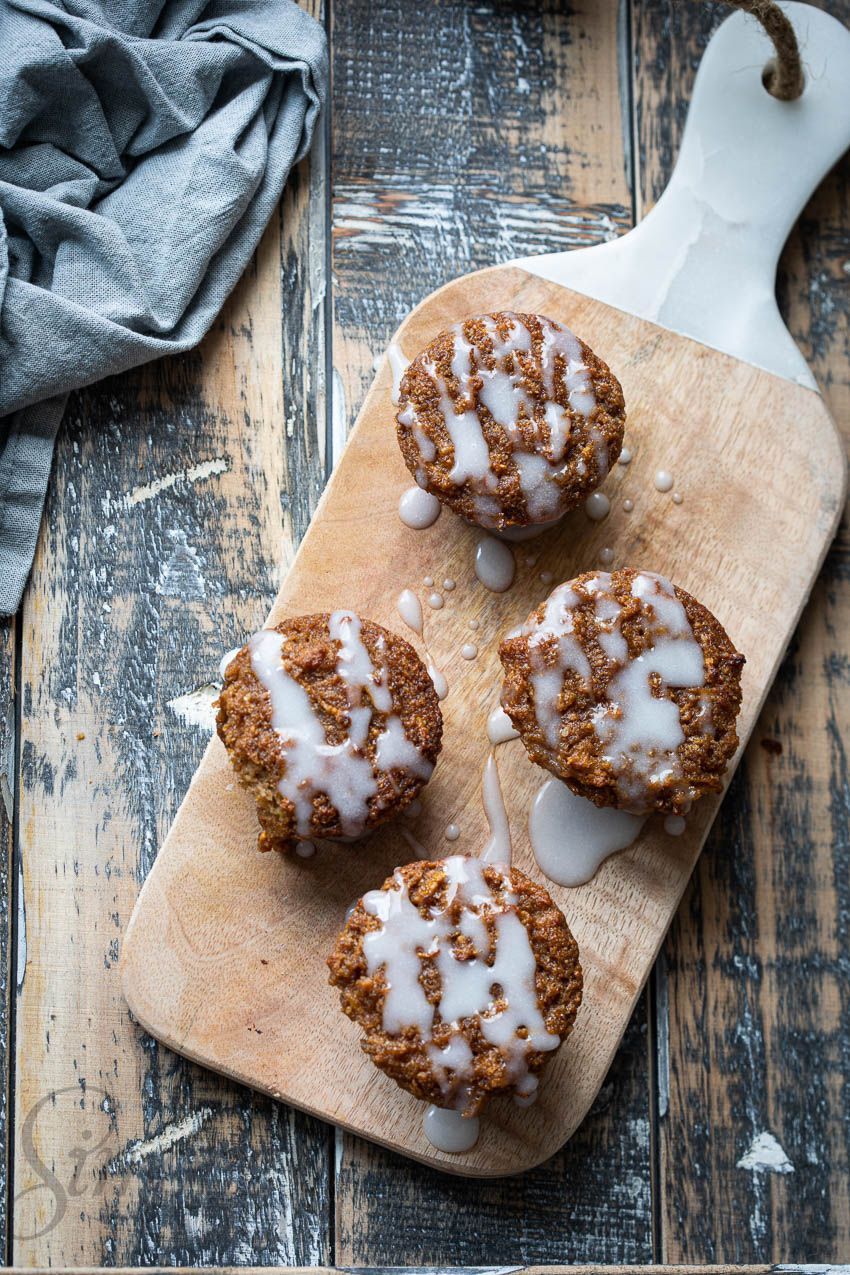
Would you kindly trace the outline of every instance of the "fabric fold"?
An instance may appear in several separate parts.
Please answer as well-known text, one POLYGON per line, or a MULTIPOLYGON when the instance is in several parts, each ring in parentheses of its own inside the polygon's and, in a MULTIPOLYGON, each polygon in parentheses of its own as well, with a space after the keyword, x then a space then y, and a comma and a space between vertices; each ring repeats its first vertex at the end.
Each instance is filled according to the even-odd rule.
POLYGON ((168 0, 167 4, 118 0, 6 0, 0 20, 0 613, 16 611, 32 561, 51 462, 52 442, 69 392, 162 355, 183 352, 202 339, 253 254, 292 168, 308 150, 325 92, 328 58, 323 28, 291 0, 168 0))

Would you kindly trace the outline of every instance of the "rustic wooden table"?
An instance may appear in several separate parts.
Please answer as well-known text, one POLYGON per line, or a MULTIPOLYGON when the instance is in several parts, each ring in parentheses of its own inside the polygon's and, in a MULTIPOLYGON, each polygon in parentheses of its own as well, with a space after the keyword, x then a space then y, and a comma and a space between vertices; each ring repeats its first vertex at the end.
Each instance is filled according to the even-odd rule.
MULTIPOLYGON (((2 1118, 10 1177, 0 1203, 9 1259, 19 1265, 154 1264, 522 1265, 528 1263, 838 1261, 850 1244, 850 782, 846 752, 850 559, 845 530, 838 538, 631 1027, 593 1112, 570 1144, 547 1165, 515 1181, 466 1182, 435 1174, 206 1073, 160 1048, 134 1025, 120 997, 117 964, 122 932, 138 891, 201 753, 220 654, 260 624, 394 326, 421 296, 456 273, 526 254, 588 244, 625 231, 659 195, 671 166, 701 49, 725 7, 687 0, 580 0, 574 5, 473 0, 313 1, 331 36, 334 98, 311 158, 295 175, 249 271, 201 350, 76 394, 65 418, 37 561, 20 618, 4 632, 3 790, 6 869, 2 1118)), ((826 180, 790 240, 779 283, 783 308, 842 425, 850 407, 850 163, 826 180)), ((829 9, 850 23, 850 0, 830 0, 829 9)))

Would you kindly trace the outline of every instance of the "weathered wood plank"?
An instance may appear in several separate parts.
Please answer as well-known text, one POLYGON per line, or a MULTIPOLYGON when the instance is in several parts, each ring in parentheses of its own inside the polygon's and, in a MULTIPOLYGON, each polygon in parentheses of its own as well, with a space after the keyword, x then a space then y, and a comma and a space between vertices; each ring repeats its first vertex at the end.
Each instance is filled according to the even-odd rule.
MULTIPOLYGON (((659 1001, 670 1013, 660 1024, 660 1257, 667 1261, 840 1260, 849 1240, 847 1091, 850 1048, 848 937, 848 816, 850 805, 844 738, 850 718, 845 646, 850 614, 850 561, 846 525, 836 541, 666 946, 658 981, 659 1001)), ((850 164, 845 160, 826 181, 804 214, 783 258, 778 290, 788 322, 823 385, 836 421, 847 423, 849 402, 847 261, 850 257, 850 164)), ((638 186, 642 208, 658 196, 670 171, 700 50, 726 6, 668 4, 634 4, 638 186)), ((850 5, 841 2, 829 11, 850 22, 850 5)))
POLYGON ((324 462, 325 186, 321 151, 317 167, 303 164, 245 277, 200 351, 106 383, 72 400, 58 445, 53 488, 23 615, 20 832, 27 947, 16 1008, 15 1260, 22 1265, 320 1264, 330 1259, 328 1128, 176 1059, 133 1026, 120 994, 116 964, 121 935, 137 893, 205 745, 220 655, 261 622, 322 483, 324 462))
POLYGON ((18 648, 16 619, 8 619, 0 627, 0 1078, 0 1218, 0 1253, 7 1254, 9 1244, 8 1171, 11 1130, 10 1110, 13 1103, 10 1040, 13 967, 12 947, 15 930, 13 915, 18 893, 15 886, 16 864, 14 853, 14 822, 17 700, 15 692, 15 655, 18 648))
MULTIPOLYGON (((360 0, 333 7, 334 109, 334 440, 339 446, 372 378, 372 363, 410 308, 441 283, 468 270, 518 256, 597 241, 628 227, 631 207, 618 72, 618 5, 611 0, 572 7, 487 3, 473 7, 457 0, 439 6, 439 14, 410 5, 378 8, 360 0)), ((496 1183, 464 1182, 433 1173, 346 1135, 339 1135, 336 1186, 336 1260, 339 1265, 508 1263, 547 1259, 631 1261, 651 1258, 650 1159, 645 1005, 642 1001, 601 1098, 569 1148, 531 1175, 496 1183)))

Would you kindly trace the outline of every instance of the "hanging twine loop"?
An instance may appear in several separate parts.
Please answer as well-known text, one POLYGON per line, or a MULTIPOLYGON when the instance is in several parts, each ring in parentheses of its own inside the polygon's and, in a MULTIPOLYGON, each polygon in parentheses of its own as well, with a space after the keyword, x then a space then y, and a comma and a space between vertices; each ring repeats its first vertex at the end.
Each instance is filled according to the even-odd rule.
POLYGON ((731 6, 749 13, 760 21, 774 45, 775 57, 767 66, 763 81, 766 88, 777 100, 790 101, 800 98, 804 87, 804 76, 798 42, 791 22, 774 0, 726 0, 731 6))

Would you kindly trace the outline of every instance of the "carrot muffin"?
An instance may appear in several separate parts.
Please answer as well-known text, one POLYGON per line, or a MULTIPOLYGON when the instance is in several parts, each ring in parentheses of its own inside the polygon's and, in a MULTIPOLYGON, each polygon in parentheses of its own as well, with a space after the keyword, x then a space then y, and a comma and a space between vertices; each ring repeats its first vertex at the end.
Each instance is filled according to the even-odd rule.
POLYGON ((346 610, 291 619, 254 635, 227 666, 218 703, 217 728, 242 785, 254 794, 261 829, 259 849, 292 850, 299 841, 311 838, 354 839, 399 813, 416 797, 432 773, 441 744, 442 720, 435 689, 420 659, 408 641, 346 610))
POLYGON ((577 947, 564 918, 545 889, 514 868, 483 863, 480 859, 455 856, 441 860, 408 864, 356 904, 328 960, 331 984, 341 989, 341 1009, 363 1029, 362 1047, 376 1065, 414 1097, 473 1116, 496 1094, 513 1094, 520 1102, 532 1102, 545 1061, 571 1031, 582 997, 582 975, 577 947))
POLYGON ((400 383, 397 434, 404 459, 417 484, 472 523, 495 530, 547 524, 582 502, 605 478, 621 450, 625 416, 622 388, 605 363, 563 325, 538 315, 498 312, 470 318, 440 334, 409 366, 400 383))
POLYGON ((533 760, 566 782, 573 791, 600 806, 612 806, 637 813, 685 813, 696 798, 721 789, 723 774, 739 743, 734 725, 741 705, 741 672, 744 662, 715 616, 686 592, 654 573, 626 570, 586 573, 558 587, 530 617, 518 634, 503 641, 499 651, 505 674, 502 704, 533 760))

